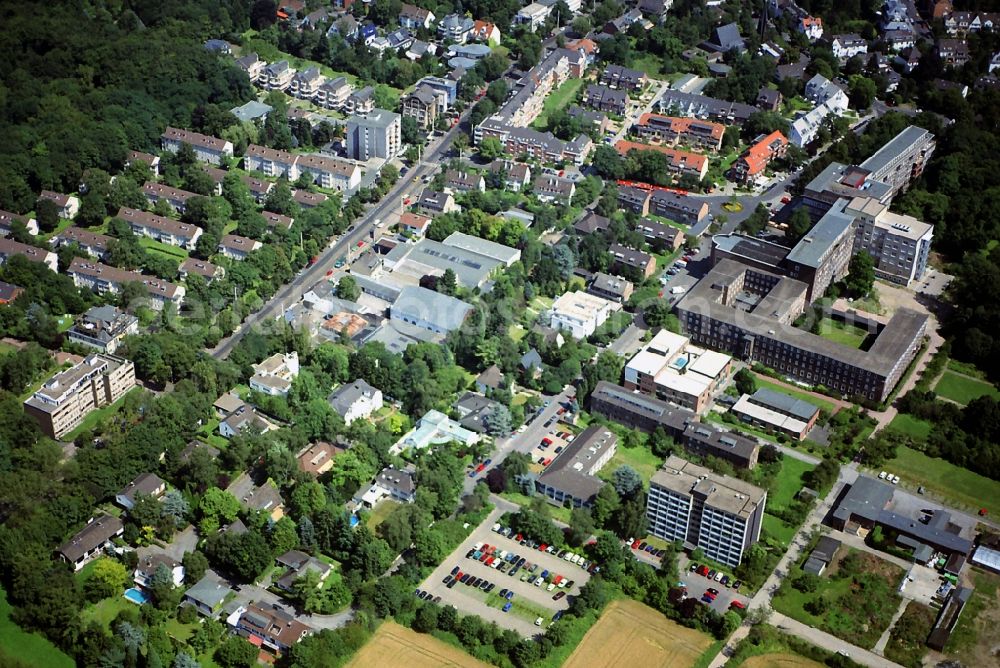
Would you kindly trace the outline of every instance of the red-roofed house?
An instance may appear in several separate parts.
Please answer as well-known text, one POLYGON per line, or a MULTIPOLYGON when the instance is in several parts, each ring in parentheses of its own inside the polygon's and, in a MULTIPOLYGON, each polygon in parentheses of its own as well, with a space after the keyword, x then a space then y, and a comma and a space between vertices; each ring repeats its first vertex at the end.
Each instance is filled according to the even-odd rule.
POLYGON ((476 20, 472 31, 469 36, 470 40, 485 42, 494 45, 498 45, 501 40, 501 32, 495 24, 486 21, 476 20))
POLYGON ((409 212, 404 212, 400 218, 399 226, 402 231, 407 232, 414 236, 423 237, 426 232, 428 227, 433 220, 429 217, 409 212))
POLYGON ((738 181, 746 183, 753 180, 762 174, 772 159, 784 156, 787 150, 788 140, 781 132, 776 131, 768 135, 758 138, 752 146, 734 164, 732 169, 734 178, 738 181))

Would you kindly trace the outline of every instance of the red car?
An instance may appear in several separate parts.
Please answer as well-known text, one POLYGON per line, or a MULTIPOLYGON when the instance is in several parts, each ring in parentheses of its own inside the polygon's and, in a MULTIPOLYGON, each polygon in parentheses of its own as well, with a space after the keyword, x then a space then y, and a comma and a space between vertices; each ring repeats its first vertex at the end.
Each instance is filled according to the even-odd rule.
POLYGON ((484 470, 485 466, 485 464, 481 463, 476 467, 475 471, 478 473, 484 470))
POLYGON ((741 602, 738 600, 733 600, 730 605, 731 608, 746 609, 745 605, 741 602))
POLYGON ((546 437, 541 440, 542 444, 547 445, 551 445, 553 441, 548 437, 546 437))
POLYGON ((538 548, 539 551, 545 551, 546 547, 547 549, 547 544, 542 543, 538 548))
POLYGON ((642 541, 637 539, 631 544, 631 549, 636 550, 638 549, 642 541))
POLYGON ((356 245, 357 248, 361 248, 364 246, 365 242, 362 240, 363 241, 358 241, 356 245))
POLYGON ((333 274, 333 270, 331 269, 326 272, 326 276, 331 276, 333 274))
POLYGON ((791 197, 786 195, 781 198, 780 201, 782 204, 786 204, 790 202, 791 197))

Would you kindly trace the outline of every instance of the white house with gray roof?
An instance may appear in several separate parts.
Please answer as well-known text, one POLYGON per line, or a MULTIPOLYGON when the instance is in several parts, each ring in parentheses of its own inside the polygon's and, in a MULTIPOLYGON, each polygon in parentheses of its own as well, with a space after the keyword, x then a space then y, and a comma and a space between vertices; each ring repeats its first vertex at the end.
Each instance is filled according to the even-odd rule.
POLYGON ((367 419, 376 411, 383 407, 383 396, 380 390, 372 386, 362 379, 357 379, 352 383, 341 386, 329 396, 328 401, 333 409, 342 417, 347 425, 358 419, 367 419))

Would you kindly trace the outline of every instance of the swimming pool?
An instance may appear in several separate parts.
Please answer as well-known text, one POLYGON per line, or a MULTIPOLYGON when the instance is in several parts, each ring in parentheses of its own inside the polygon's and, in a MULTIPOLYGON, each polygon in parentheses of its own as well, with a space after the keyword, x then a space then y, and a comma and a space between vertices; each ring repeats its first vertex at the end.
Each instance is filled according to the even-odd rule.
POLYGON ((148 600, 148 596, 139 589, 134 587, 126 590, 123 595, 128 600, 138 605, 145 604, 148 600))

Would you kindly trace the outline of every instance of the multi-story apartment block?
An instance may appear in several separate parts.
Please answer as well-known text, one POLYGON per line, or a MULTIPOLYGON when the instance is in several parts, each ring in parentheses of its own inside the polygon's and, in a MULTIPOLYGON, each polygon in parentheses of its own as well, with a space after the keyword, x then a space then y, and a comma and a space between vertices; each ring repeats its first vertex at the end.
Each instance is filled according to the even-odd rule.
POLYGON ((298 174, 295 168, 297 156, 291 152, 250 144, 244 154, 244 168, 250 171, 260 172, 270 177, 285 177, 292 181, 297 180, 298 174))
POLYGON ((362 116, 356 115, 349 118, 347 124, 346 137, 347 157, 357 160, 364 161, 374 158, 391 159, 399 154, 402 145, 401 130, 401 116, 393 112, 379 109, 362 116))
POLYGON ((730 462, 735 466, 748 469, 755 468, 758 459, 759 447, 757 441, 734 432, 724 431, 710 424, 698 422, 696 414, 690 410, 606 381, 599 381, 589 399, 590 411, 627 427, 651 433, 659 428, 691 452, 699 456, 713 456, 730 462))
POLYGON ((261 242, 237 235, 229 234, 223 236, 218 247, 218 251, 228 258, 233 260, 242 261, 253 251, 257 250, 263 246, 261 242))
POLYGON ((468 17, 457 14, 451 14, 446 16, 438 22, 437 30, 439 37, 443 40, 452 42, 458 44, 465 44, 474 26, 474 20, 468 17))
POLYGON ((627 362, 624 371, 624 386, 630 390, 638 390, 648 395, 655 396, 698 413, 703 412, 714 397, 731 376, 733 365, 733 359, 728 355, 691 345, 689 338, 663 329, 627 362))
POLYGON ((874 342, 867 351, 839 344, 794 327, 792 323, 806 308, 808 286, 800 281, 784 277, 728 259, 722 259, 676 304, 677 312, 684 332, 699 344, 729 353, 743 360, 762 363, 782 374, 813 385, 820 385, 847 395, 859 395, 875 401, 883 401, 892 391, 919 350, 927 328, 928 316, 908 309, 900 309, 879 332, 874 342))
POLYGON ((587 135, 581 134, 575 140, 567 142, 556 138, 552 133, 539 131, 528 127, 517 127, 498 119, 492 118, 486 120, 476 128, 480 136, 479 141, 486 137, 495 137, 503 144, 506 153, 517 156, 525 154, 531 158, 543 162, 556 162, 565 161, 581 165, 593 149, 593 142, 587 135))
POLYGON ((854 251, 854 217, 844 212, 848 201, 842 199, 826 213, 788 254, 783 263, 789 276, 808 285, 807 299, 810 303, 822 296, 830 285, 847 276, 850 261, 854 251))
POLYGON ((572 180, 564 178, 551 174, 539 174, 534 180, 532 186, 533 192, 538 199, 543 202, 551 202, 558 201, 566 204, 570 202, 575 193, 575 184, 572 180))
POLYGON ((647 253, 616 243, 609 246, 609 253, 611 257, 611 269, 624 275, 636 275, 644 279, 648 278, 656 271, 656 261, 654 257, 647 253))
POLYGON ((673 117, 650 113, 644 113, 640 118, 638 122, 632 126, 632 132, 644 139, 650 140, 671 146, 682 144, 705 150, 717 151, 721 149, 722 142, 725 131, 725 126, 719 123, 691 118, 673 117))
POLYGON ((105 235, 91 232, 85 229, 73 226, 67 228, 53 237, 49 242, 54 249, 75 243, 84 251, 95 258, 103 258, 108 251, 112 237, 105 235))
POLYGON ((841 114, 848 109, 849 100, 845 91, 837 85, 821 75, 817 74, 805 84, 805 98, 817 105, 827 105, 833 113, 841 114))
POLYGON ((315 104, 328 109, 340 109, 347 101, 353 89, 344 76, 325 80, 317 89, 313 98, 315 104))
POLYGON ((74 196, 47 190, 42 190, 38 199, 43 199, 51 201, 57 205, 59 217, 63 219, 73 219, 79 211, 80 203, 79 198, 74 196))
POLYGON ((890 212, 887 206, 871 198, 853 198, 844 211, 855 218, 854 253, 865 250, 874 258, 876 277, 907 286, 912 281, 921 279, 926 269, 933 235, 933 226, 910 216, 890 212))
POLYGON ((404 3, 398 17, 400 26, 410 30, 429 29, 435 20, 434 14, 429 10, 404 3))
POLYGON ((115 217, 128 223, 133 233, 188 250, 194 250, 198 240, 204 231, 200 227, 127 207, 121 207, 115 217))
POLYGON ((688 116, 720 122, 741 125, 747 121, 752 115, 758 111, 754 106, 746 104, 721 100, 701 95, 674 90, 667 90, 658 101, 659 112, 673 116, 688 116))
POLYGON ((308 100, 312 100, 315 96, 326 78, 320 73, 319 68, 314 66, 302 71, 296 73, 292 78, 289 84, 287 91, 292 96, 308 100))
POLYGON ((647 504, 647 517, 651 534, 668 542, 680 541, 687 545, 701 549, 710 559, 731 567, 739 566, 743 555, 759 538, 767 495, 766 491, 735 478, 717 474, 706 468, 671 455, 660 470, 652 476, 647 504))
POLYGON ((361 115, 371 113, 374 109, 374 87, 369 86, 353 91, 348 97, 341 111, 347 114, 354 114, 361 115))
POLYGON ((842 34, 834 36, 831 43, 831 47, 834 54, 838 59, 846 60, 857 55, 863 55, 868 53, 868 45, 867 41, 857 34, 842 34))
POLYGON ((664 190, 656 190, 649 196, 648 213, 664 217, 688 225, 694 225, 701 222, 708 214, 709 208, 708 204, 701 200, 690 196, 664 190))
POLYGON ((236 63, 247 75, 251 83, 256 83, 260 78, 267 64, 266 62, 260 59, 257 53, 251 53, 236 59, 236 63))
POLYGON ((646 82, 646 75, 644 72, 627 68, 619 65, 607 65, 599 80, 603 84, 613 89, 619 89, 636 92, 640 91, 646 82))
POLYGON ((80 425, 86 416, 94 410, 113 403, 135 386, 135 374, 133 362, 125 359, 103 354, 92 354, 68 370, 57 373, 23 403, 25 412, 37 420, 42 431, 51 438, 59 439, 80 425))
POLYGON ((787 152, 788 140, 780 131, 775 131, 768 135, 759 137, 733 165, 733 174, 736 180, 744 183, 752 181, 762 175, 771 161, 784 156, 787 152))
POLYGON ((530 31, 534 32, 543 25, 551 12, 551 6, 536 2, 531 2, 520 9, 515 17, 515 23, 521 25, 527 25, 530 31))
POLYGON ((285 91, 289 87, 296 72, 285 59, 268 65, 265 67, 258 80, 258 84, 265 89, 285 91))
POLYGON ((0 239, 0 265, 4 264, 10 257, 17 256, 23 257, 30 261, 45 264, 52 272, 58 272, 58 259, 55 253, 48 251, 48 250, 25 244, 4 237, 0 239))
POLYGON ((185 280, 191 275, 197 275, 202 277, 207 285, 217 278, 223 277, 225 273, 224 268, 206 261, 193 258, 188 258, 178 266, 178 273, 181 280, 185 280))
POLYGON ((331 189, 341 192, 352 192, 360 186, 361 176, 361 168, 356 164, 316 154, 299 155, 297 163, 298 174, 309 173, 313 178, 314 182, 323 188, 331 189))
POLYGON ((402 115, 414 118, 422 129, 433 130, 439 114, 441 103, 439 98, 446 98, 446 95, 428 86, 418 86, 414 91, 407 95, 401 100, 402 108, 402 115))
POLYGON ((178 307, 182 305, 186 291, 184 287, 159 279, 147 276, 135 271, 125 270, 80 258, 74 258, 66 273, 72 278, 76 287, 85 287, 101 294, 118 294, 127 283, 142 283, 147 291, 150 307, 160 311, 166 303, 171 303, 178 307))
POLYGON ((101 353, 114 354, 123 339, 127 336, 139 334, 139 322, 138 318, 113 306, 101 306, 92 308, 78 318, 74 325, 66 332, 69 340, 80 345, 96 349, 101 353))
POLYGON ((589 107, 608 113, 612 113, 624 116, 629 98, 624 90, 614 90, 605 85, 591 84, 586 88, 584 99, 584 104, 589 107))
POLYGON ((569 503, 576 507, 589 507, 605 482, 596 475, 614 455, 617 449, 617 436, 602 425, 592 425, 583 431, 559 453, 543 473, 539 475, 535 482, 536 491, 560 506, 569 503))
POLYGON ((566 329, 575 339, 583 339, 594 333, 599 326, 603 324, 612 313, 622 310, 621 304, 580 291, 566 292, 554 302, 549 312, 550 318, 550 326, 555 330, 566 329))
POLYGON ((167 127, 161 137, 161 145, 164 150, 176 153, 182 144, 187 144, 191 146, 198 160, 218 165, 225 159, 233 157, 233 144, 229 141, 189 131, 171 127, 167 127))
POLYGON ((892 196, 904 191, 921 175, 936 146, 935 136, 927 130, 914 126, 909 126, 901 132, 870 157, 859 165, 860 168, 869 171, 871 179, 887 184, 891 190, 892 196))
POLYGON ((191 198, 200 196, 198 194, 187 191, 156 182, 148 182, 143 185, 143 192, 150 204, 154 204, 161 199, 166 201, 173 209, 179 212, 183 212, 186 207, 187 203, 191 198))

